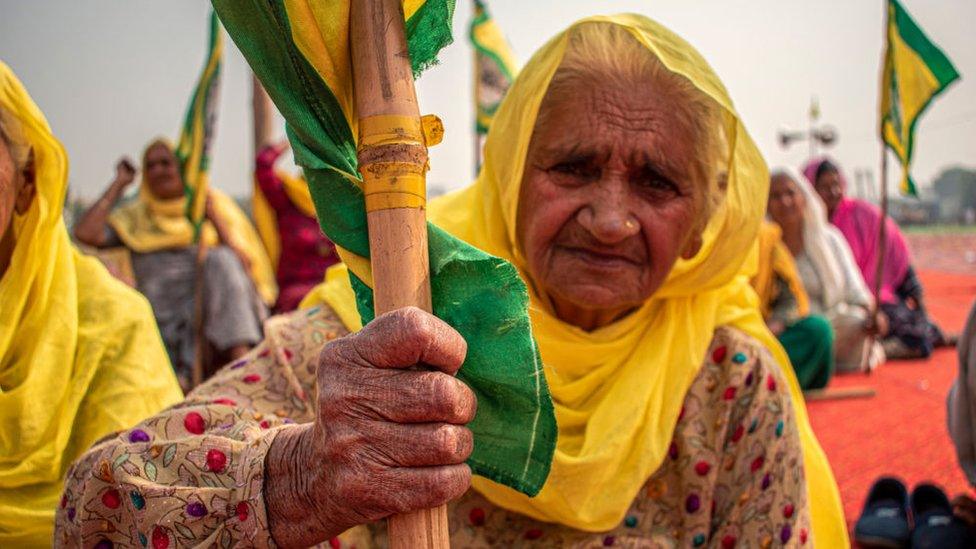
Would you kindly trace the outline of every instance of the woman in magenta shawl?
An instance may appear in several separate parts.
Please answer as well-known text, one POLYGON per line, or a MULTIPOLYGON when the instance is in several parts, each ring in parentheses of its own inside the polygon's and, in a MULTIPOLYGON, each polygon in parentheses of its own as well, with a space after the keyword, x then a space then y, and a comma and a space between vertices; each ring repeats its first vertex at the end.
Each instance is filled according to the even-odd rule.
MULTIPOLYGON (((897 225, 891 218, 887 218, 886 231, 886 242, 880 289, 881 309, 888 318, 889 329, 884 341, 887 358, 913 358, 930 356, 933 348, 947 343, 940 329, 929 319, 924 306, 921 284, 912 268, 910 252, 904 237, 897 225)), ((880 252, 879 231, 882 213, 876 206, 865 201, 846 196, 846 180, 837 165, 830 158, 822 157, 809 161, 802 172, 825 203, 830 222, 838 228, 848 242, 856 262, 868 287, 873 291, 875 287, 878 256, 880 252)))

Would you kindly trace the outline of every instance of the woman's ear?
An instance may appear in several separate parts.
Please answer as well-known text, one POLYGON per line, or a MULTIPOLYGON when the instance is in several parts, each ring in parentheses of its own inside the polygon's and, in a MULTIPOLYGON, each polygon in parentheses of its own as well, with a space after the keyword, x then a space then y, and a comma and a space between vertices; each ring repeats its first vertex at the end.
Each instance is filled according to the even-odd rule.
POLYGON ((36 179, 35 158, 33 148, 29 153, 27 162, 21 173, 23 180, 15 199, 15 212, 21 215, 26 213, 30 207, 34 199, 36 192, 36 179))
POLYGON ((695 232, 687 242, 681 254, 681 258, 687 260, 694 258, 701 249, 703 245, 703 240, 701 232, 696 230, 695 232))

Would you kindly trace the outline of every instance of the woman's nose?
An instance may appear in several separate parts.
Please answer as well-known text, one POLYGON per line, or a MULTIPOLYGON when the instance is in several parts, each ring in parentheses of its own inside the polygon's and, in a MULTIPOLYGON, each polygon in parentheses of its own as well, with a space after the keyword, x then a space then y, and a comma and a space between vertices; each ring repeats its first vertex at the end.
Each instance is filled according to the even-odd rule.
MULTIPOLYGON (((631 212, 630 201, 625 189, 612 182, 599 192, 594 193, 593 197, 585 207, 581 209, 578 218, 581 225, 599 241, 608 244, 614 244, 624 241, 640 232, 640 224, 631 212)), ((599 186, 604 186, 602 181, 599 186)))

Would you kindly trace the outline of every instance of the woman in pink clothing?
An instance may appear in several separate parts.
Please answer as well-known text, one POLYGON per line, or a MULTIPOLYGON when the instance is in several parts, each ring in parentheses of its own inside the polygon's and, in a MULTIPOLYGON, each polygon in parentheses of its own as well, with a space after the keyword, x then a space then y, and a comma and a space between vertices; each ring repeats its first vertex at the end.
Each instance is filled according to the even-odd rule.
MULTIPOLYGON (((919 358, 929 356, 934 348, 948 343, 938 326, 929 319, 924 306, 922 286, 911 265, 911 255, 905 239, 897 225, 890 217, 886 219, 886 239, 880 285, 881 309, 889 320, 889 331, 884 341, 887 358, 919 358)), ((868 202, 846 196, 846 181, 837 164, 828 158, 822 157, 809 161, 802 171, 825 204, 830 222, 838 228, 848 242, 857 265, 869 289, 873 291, 877 283, 877 264, 880 252, 879 230, 882 217, 879 209, 868 202)))

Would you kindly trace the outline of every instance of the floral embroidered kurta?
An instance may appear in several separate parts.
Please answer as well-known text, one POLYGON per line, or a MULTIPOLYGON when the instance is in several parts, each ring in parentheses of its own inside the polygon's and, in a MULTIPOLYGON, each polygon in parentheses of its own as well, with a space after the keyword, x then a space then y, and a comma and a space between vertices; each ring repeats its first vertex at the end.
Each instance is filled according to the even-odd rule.
MULTIPOLYGON (((272 546, 263 491, 264 458, 277 432, 292 423, 313 421, 317 354, 327 342, 347 332, 329 308, 315 308, 271 319, 266 341, 241 361, 232 363, 179 404, 129 429, 105 438, 77 462, 69 473, 57 514, 55 543, 60 546, 151 546, 156 549, 181 546, 272 546)), ((490 504, 473 489, 448 507, 453 547, 523 546, 540 547, 801 547, 808 543, 810 527, 800 443, 785 380, 768 352, 754 340, 734 329, 718 328, 703 365, 686 396, 667 458, 641 489, 619 526, 608 532, 590 533, 536 521, 490 504)), ((329 541, 332 547, 387 545, 384 523, 377 523, 329 541)))

